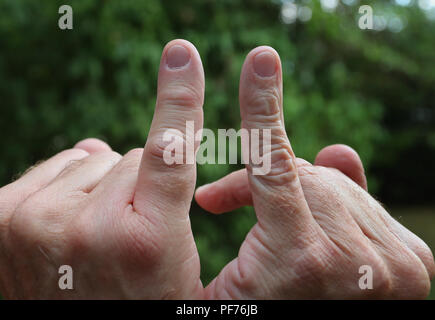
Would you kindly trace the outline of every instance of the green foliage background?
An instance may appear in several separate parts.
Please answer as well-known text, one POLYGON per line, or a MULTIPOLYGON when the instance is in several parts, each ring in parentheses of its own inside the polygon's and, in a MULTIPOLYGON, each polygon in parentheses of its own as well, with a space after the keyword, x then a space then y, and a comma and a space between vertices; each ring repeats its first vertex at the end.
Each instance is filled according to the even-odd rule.
MULTIPOLYGON (((312 19, 306 23, 285 24, 280 20, 281 2, 266 0, 191 0, 187 1, 153 0, 71 0, 0 0, 0 185, 8 184, 15 175, 34 163, 72 145, 79 140, 90 136, 102 138, 121 154, 145 144, 154 109, 158 66, 162 49, 167 42, 176 38, 184 38, 194 43, 202 57, 206 76, 205 127, 213 129, 224 128, 239 128, 238 85, 241 66, 247 53, 257 45, 270 45, 278 51, 283 62, 284 84, 284 104, 286 127, 296 155, 311 161, 322 147, 334 143, 347 143, 359 152, 367 169, 370 190, 381 200, 391 205, 434 204, 432 183, 435 179, 435 120, 434 116, 435 46, 433 31, 435 26, 416 5, 405 7, 395 5, 393 1, 363 1, 374 6, 375 12, 398 15, 407 22, 406 28, 398 33, 387 31, 363 31, 358 28, 358 6, 339 5, 334 13, 325 12, 318 1, 297 1, 312 8, 312 19), (58 8, 67 2, 74 9, 74 30, 63 31, 58 28, 58 8)), ((204 283, 210 281, 225 264, 236 256, 239 245, 256 218, 251 208, 246 208, 221 216, 211 216, 193 203, 191 216, 194 232, 201 258, 204 283)), ((198 168, 198 186, 213 181, 238 168, 230 165, 203 165, 198 168)))

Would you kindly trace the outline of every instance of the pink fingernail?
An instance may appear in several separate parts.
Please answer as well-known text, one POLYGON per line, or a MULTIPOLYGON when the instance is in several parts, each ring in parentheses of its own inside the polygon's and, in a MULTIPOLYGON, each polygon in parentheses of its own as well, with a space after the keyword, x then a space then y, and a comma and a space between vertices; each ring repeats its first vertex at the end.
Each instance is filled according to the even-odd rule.
POLYGON ((166 57, 168 67, 172 69, 180 68, 186 65, 187 65, 191 58, 190 53, 184 46, 180 45, 174 45, 167 50, 166 57))
POLYGON ((262 77, 269 77, 273 76, 276 72, 277 62, 277 60, 274 54, 268 51, 265 51, 258 54, 254 57, 254 69, 257 74, 262 77))

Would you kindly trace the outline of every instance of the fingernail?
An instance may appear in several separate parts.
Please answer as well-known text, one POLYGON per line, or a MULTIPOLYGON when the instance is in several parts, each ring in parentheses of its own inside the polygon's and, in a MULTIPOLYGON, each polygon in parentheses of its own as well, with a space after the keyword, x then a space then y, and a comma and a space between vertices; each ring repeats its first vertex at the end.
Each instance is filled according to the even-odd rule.
POLYGON ((168 49, 166 56, 167 62, 168 67, 172 69, 179 68, 183 67, 183 66, 187 65, 190 60, 190 53, 184 46, 178 45, 174 45, 168 49))
POLYGON ((268 51, 265 51, 258 54, 254 57, 254 69, 257 74, 262 77, 269 77, 274 75, 276 71, 277 62, 274 54, 268 51))

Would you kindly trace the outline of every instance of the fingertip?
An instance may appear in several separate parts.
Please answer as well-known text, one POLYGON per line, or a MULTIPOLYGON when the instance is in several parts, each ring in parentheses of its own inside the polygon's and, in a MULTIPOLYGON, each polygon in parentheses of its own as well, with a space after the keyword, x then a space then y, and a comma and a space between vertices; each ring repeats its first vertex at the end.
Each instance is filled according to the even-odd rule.
POLYGON ((203 185, 197 188, 195 192, 195 196, 203 194, 206 190, 208 188, 209 184, 204 184, 206 185, 203 185))
POLYGON ((105 142, 101 140, 94 138, 88 138, 83 140, 82 140, 75 144, 74 149, 80 149, 85 151, 89 153, 90 154, 103 151, 110 151, 112 150, 110 146, 105 142))
POLYGON ((216 201, 218 200, 215 195, 215 192, 213 192, 213 187, 210 187, 211 184, 206 184, 196 189, 194 196, 195 200, 199 206, 205 210, 214 214, 218 214, 222 213, 218 210, 215 209, 219 207, 219 203, 216 201))
POLYGON ((195 190, 194 197, 197 203, 202 207, 204 206, 202 204, 204 203, 203 198, 203 197, 206 193, 206 187, 208 185, 204 185, 199 187, 195 190))
POLYGON ((248 53, 247 58, 248 62, 251 59, 255 58, 258 54, 263 53, 269 53, 276 57, 278 59, 279 59, 279 55, 277 51, 272 47, 265 45, 261 46, 259 46, 253 49, 248 53))
POLYGON ((338 159, 339 160, 348 163, 354 164, 359 166, 363 164, 362 163, 357 152, 349 146, 342 144, 335 144, 323 148, 317 155, 315 161, 315 165, 323 165, 332 163, 336 163, 338 159))
POLYGON ((278 52, 274 48, 267 46, 259 46, 249 52, 245 60, 243 70, 251 73, 256 75, 259 79, 265 78, 269 78, 273 77, 278 74, 281 68, 281 63, 280 58, 278 52))
POLYGON ((180 44, 172 44, 167 50, 165 55, 166 59, 166 64, 169 69, 176 69, 185 67, 190 63, 191 57, 191 53, 189 49, 185 46, 180 44))
POLYGON ((178 46, 182 46, 189 50, 189 51, 193 51, 197 52, 197 50, 194 44, 191 42, 187 40, 183 39, 176 39, 169 41, 165 46, 163 50, 163 52, 164 56, 168 50, 172 47, 178 45, 178 46))
POLYGON ((321 166, 335 168, 342 172, 354 181, 363 188, 367 191, 367 182, 364 170, 363 164, 358 154, 354 149, 349 146, 342 144, 335 144, 324 148, 320 151, 316 157, 315 161, 315 165, 319 165, 321 166))

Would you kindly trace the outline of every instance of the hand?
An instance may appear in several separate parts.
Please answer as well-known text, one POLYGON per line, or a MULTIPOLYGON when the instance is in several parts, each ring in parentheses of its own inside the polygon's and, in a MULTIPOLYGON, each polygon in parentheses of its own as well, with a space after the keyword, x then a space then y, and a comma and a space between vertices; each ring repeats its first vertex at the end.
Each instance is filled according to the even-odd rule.
POLYGON ((196 169, 194 164, 166 165, 162 158, 165 145, 162 136, 167 129, 177 129, 184 133, 186 121, 194 121, 196 131, 202 128, 203 118, 204 75, 200 57, 193 45, 186 41, 176 40, 168 44, 164 50, 160 66, 156 110, 145 148, 132 150, 122 157, 100 141, 90 140, 79 143, 75 148, 61 152, 33 169, 18 180, 0 189, 0 289, 5 298, 154 298, 202 298, 203 288, 200 278, 199 258, 190 227, 189 211, 196 180, 196 169), (69 265, 73 268, 74 290, 60 290, 58 285, 59 275, 58 270, 61 265, 69 265))
MULTIPOLYGON (((219 213, 243 205, 253 203, 258 222, 250 231, 241 247, 237 258, 228 264, 206 289, 206 297, 214 299, 249 298, 269 299, 298 298, 426 298, 430 288, 430 278, 434 275, 435 269, 432 253, 425 243, 398 223, 361 187, 337 170, 320 166, 314 166, 303 160, 295 158, 283 124, 282 103, 282 73, 279 57, 273 49, 260 46, 249 54, 243 67, 240 83, 240 102, 242 127, 248 129, 271 129, 271 171, 264 175, 253 175, 251 164, 246 165, 247 170, 234 173, 213 184, 197 189, 196 201, 206 209, 219 213), (373 290, 361 290, 359 286, 359 268, 365 264, 373 269, 373 290)), ((366 183, 354 175, 355 180, 364 187, 366 183)), ((328 157, 324 157, 323 161, 329 162, 328 157)))

